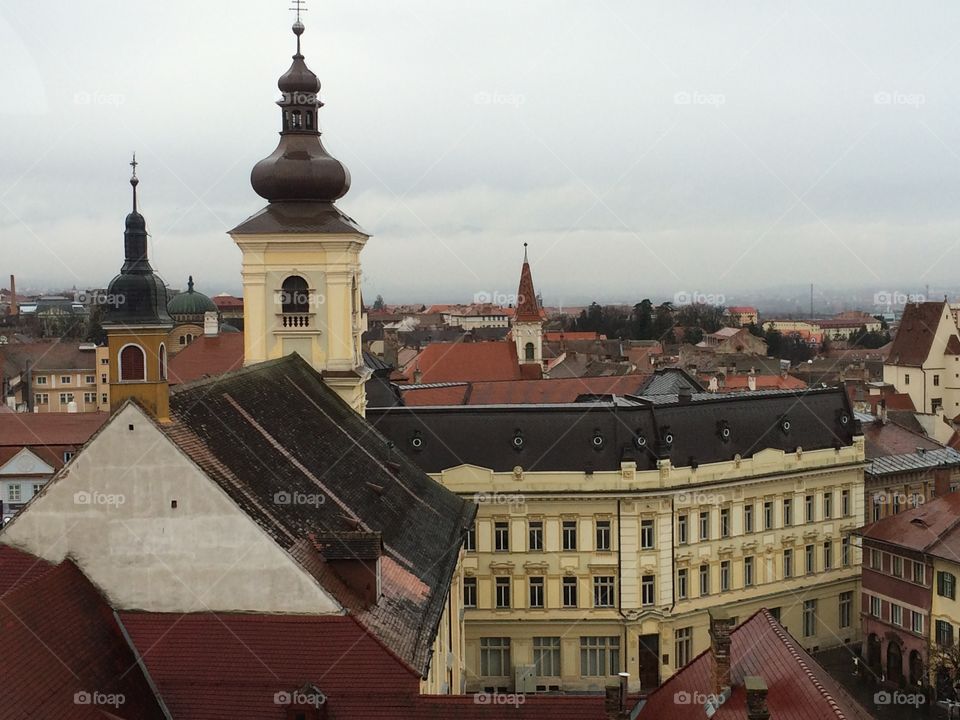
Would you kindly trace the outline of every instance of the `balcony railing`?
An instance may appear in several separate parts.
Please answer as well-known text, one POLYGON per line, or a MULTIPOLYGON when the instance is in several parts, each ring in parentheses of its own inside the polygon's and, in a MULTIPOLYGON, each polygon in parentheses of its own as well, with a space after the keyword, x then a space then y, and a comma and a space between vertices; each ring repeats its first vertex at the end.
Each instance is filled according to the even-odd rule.
POLYGON ((312 328, 312 317, 313 313, 282 313, 280 316, 280 324, 283 329, 292 330, 304 330, 312 328))

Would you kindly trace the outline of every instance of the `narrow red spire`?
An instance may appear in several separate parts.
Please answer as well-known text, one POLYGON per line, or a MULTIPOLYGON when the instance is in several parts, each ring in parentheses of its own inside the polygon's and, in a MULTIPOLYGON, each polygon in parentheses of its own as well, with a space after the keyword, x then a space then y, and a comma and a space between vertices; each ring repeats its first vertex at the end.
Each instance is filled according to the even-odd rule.
POLYGON ((518 292, 516 308, 515 322, 540 322, 542 318, 542 310, 537 299, 527 255, 527 243, 524 243, 524 261, 522 267, 518 292))

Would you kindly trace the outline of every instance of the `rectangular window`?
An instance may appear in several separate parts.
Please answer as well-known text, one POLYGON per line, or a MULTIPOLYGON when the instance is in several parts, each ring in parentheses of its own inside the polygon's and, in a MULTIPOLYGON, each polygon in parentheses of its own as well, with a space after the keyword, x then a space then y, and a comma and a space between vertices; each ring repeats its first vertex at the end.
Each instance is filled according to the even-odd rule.
POLYGON ((783 572, 784 578, 793 578, 793 549, 785 549, 783 553, 783 572))
POLYGON ((764 518, 764 529, 767 530, 773 529, 773 501, 765 501, 763 506, 764 518))
POLYGON ((71 451, 65 451, 63 454, 63 459, 64 463, 68 462, 75 456, 75 452, 71 451))
POLYGON ((68 385, 72 384, 72 376, 67 375, 65 376, 60 376, 59 381, 61 386, 68 385))
POLYGON ((744 524, 744 533, 754 533, 754 521, 753 517, 754 513, 754 507, 752 501, 744 506, 743 514, 744 524))
POLYGON ((530 521, 528 525, 528 547, 530 551, 543 551, 543 521, 530 521))
POLYGON ((574 520, 564 520, 562 523, 562 548, 564 551, 577 550, 577 522, 574 520))
POLYGON ((529 577, 529 608, 544 608, 544 577, 529 577))
POLYGON ((805 600, 803 604, 803 633, 804 637, 813 637, 816 633, 816 618, 817 600, 805 600))
POLYGON ((881 601, 879 597, 875 596, 870 596, 870 612, 871 616, 879 618, 881 615, 881 601))
POLYGON ((641 549, 653 549, 655 546, 655 532, 654 519, 641 520, 641 549))
POLYGON ((495 580, 495 596, 496 608, 502 609, 511 607, 510 601, 511 579, 508 577, 497 577, 495 580))
POLYGON ((911 616, 912 621, 911 625, 912 632, 922 635, 924 631, 924 619, 923 615, 915 611, 912 611, 911 616))
POLYGON ((104 394, 101 395, 101 403, 105 405, 108 403, 108 395, 104 393, 104 394))
POLYGON ((848 591, 839 594, 839 603, 838 608, 839 628, 847 628, 851 627, 852 615, 852 599, 853 593, 848 591))
POLYGON ((726 560, 721 562, 720 567, 720 587, 721 591, 728 591, 730 588, 730 560, 726 560))
POLYGON ((494 546, 496 551, 504 552, 509 551, 509 523, 505 521, 499 521, 494 523, 494 546))
MULTIPOLYGON (((891 604, 890 609, 891 623, 902 628, 903 622, 902 616, 903 610, 902 606, 895 604, 891 604)), ((871 614, 879 618, 880 610, 880 603, 879 598, 871 598, 871 614), (873 603, 875 599, 877 603, 873 603)))
POLYGON ((679 668, 688 664, 692 658, 692 627, 686 627, 684 628, 679 628, 675 630, 675 649, 676 667, 679 668))
POLYGON ((904 376, 904 385, 909 385, 910 383, 910 377, 909 373, 905 373, 904 376))
POLYGON ((593 578, 594 606, 598 608, 614 606, 614 576, 598 576, 593 578))
POLYGON ((826 491, 823 497, 823 517, 825 521, 833 518, 833 491, 826 491))
POLYGON ((850 503, 850 491, 846 489, 841 491, 841 512, 843 517, 848 517, 852 515, 852 511, 850 503))
POLYGON ((616 674, 620 668, 619 652, 620 640, 618 636, 582 636, 580 640, 580 654, 581 676, 588 677, 596 677, 616 674))
POLYGON ((806 574, 811 574, 815 572, 815 566, 814 545, 810 544, 805 547, 805 570, 806 574))
POLYGON ((74 401, 74 393, 60 393, 59 397, 61 406, 69 403, 74 401))
POLYGON ((955 599, 955 585, 956 581, 955 576, 951 573, 943 571, 937 571, 937 589, 938 595, 952 599, 955 599))
POLYGON ((710 594, 710 567, 707 563, 699 566, 699 593, 702 597, 710 594))
POLYGON ((96 393, 86 392, 84 395, 84 403, 89 404, 96 403, 96 393))
POLYGON ((899 578, 903 578, 903 558, 899 556, 892 556, 892 562, 891 567, 893 576, 899 578))
POLYGON ((106 365, 109 364, 109 359, 107 358, 101 358, 100 362, 102 365, 106 365))
POLYGON ((21 487, 20 483, 11 483, 8 487, 8 502, 21 502, 21 487))
POLYGON ((96 376, 94 375, 89 375, 85 376, 85 384, 96 384, 96 376))
POLYGON ((751 587, 754 583, 754 558, 751 556, 744 558, 744 587, 751 587))
POLYGON ((535 669, 535 674, 539 677, 558 677, 562 674, 560 668, 561 656, 561 642, 560 637, 533 637, 533 657, 535 669))
POLYGON ((688 540, 688 518, 687 514, 680 514, 677 519, 677 532, 678 544, 687 544, 688 540))
POLYGON ((793 525, 792 508, 792 499, 788 498, 783 500, 783 526, 785 527, 793 525))
POLYGON ((677 572, 677 597, 680 599, 686 599, 688 587, 687 588, 688 574, 687 569, 679 569, 677 572))
POLYGON ((833 557, 832 542, 826 541, 823 546, 823 567, 824 571, 828 571, 832 569, 833 565, 833 557))
POLYGON ((596 551, 609 551, 611 548, 611 522, 608 520, 598 520, 596 523, 596 551))
POLYGON ((35 405, 47 405, 49 401, 49 397, 48 393, 36 393, 34 397, 35 405))
POLYGON ((850 565, 850 542, 849 537, 846 536, 841 539, 841 560, 842 566, 846 567, 850 565))
POLYGON ((46 385, 48 381, 48 380, 47 376, 43 376, 41 375, 35 377, 35 383, 38 385, 46 385))
POLYGON ((940 384, 940 377, 938 374, 934 374, 933 377, 933 385, 935 386, 939 386, 940 384))
POLYGON ((882 556, 879 550, 875 549, 870 549, 870 567, 877 570, 882 570, 882 556))
POLYGON ((925 585, 925 567, 923 563, 914 561, 912 575, 914 583, 925 585))
POLYGON ((779 623, 781 620, 781 609, 778 605, 778 607, 769 608, 768 610, 773 618, 779 623))
POLYGON ((710 536, 710 515, 708 511, 703 511, 699 513, 699 540, 702 541, 709 540, 710 536))
POLYGON ((480 669, 481 675, 489 677, 504 677, 511 675, 510 646, 510 637, 480 637, 480 669))
POLYGON ((464 545, 466 551, 476 551, 476 525, 474 521, 467 530, 465 537, 464 545))
POLYGON ((477 577, 464 577, 463 582, 463 603, 464 607, 473 608, 477 606, 477 577))
POLYGON ((815 495, 806 495, 805 500, 805 523, 813 523, 815 519, 815 495))
POLYGON ((564 577, 562 582, 563 602, 563 607, 568 608, 576 608, 578 605, 577 590, 577 578, 571 577, 564 577))
POLYGON ((641 582, 641 597, 642 605, 647 606, 652 606, 655 602, 655 579, 654 575, 643 575, 641 582))
POLYGON ((941 620, 936 620, 936 642, 940 647, 947 648, 952 647, 954 643, 954 637, 953 626, 948 622, 941 620))
POLYGON ((729 508, 721 508, 720 513, 720 534, 721 538, 728 538, 730 535, 730 512, 729 508))

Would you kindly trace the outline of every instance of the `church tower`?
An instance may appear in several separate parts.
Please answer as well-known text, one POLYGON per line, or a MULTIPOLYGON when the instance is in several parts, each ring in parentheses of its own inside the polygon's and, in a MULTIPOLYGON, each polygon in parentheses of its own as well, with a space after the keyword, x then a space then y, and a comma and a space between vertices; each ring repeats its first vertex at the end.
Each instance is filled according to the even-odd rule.
POLYGON ((521 272, 517 298, 515 315, 512 328, 512 335, 517 347, 517 355, 521 364, 531 363, 543 364, 543 313, 536 295, 527 254, 527 244, 524 242, 524 258, 521 272))
POLYGON ((132 212, 126 216, 124 238, 125 260, 120 273, 111 280, 103 300, 105 305, 102 326, 106 330, 109 359, 110 410, 114 411, 128 399, 135 399, 160 421, 169 419, 169 391, 167 377, 167 336, 174 323, 167 310, 167 291, 162 279, 154 273, 147 257, 147 235, 144 216, 138 212, 136 162, 134 155, 131 183, 133 193, 132 212))
POLYGON ((254 191, 269 202, 267 206, 229 232, 241 250, 244 303, 244 341, 245 365, 297 352, 322 374, 327 384, 361 415, 366 409, 364 383, 371 373, 362 362, 361 339, 365 319, 360 297, 360 254, 369 236, 334 204, 351 187, 348 169, 326 151, 320 139, 318 111, 323 105, 319 98, 320 81, 306 65, 300 47, 304 27, 298 18, 293 27, 297 48, 290 68, 279 78, 281 125, 279 144, 273 153, 255 165, 250 176, 254 191))

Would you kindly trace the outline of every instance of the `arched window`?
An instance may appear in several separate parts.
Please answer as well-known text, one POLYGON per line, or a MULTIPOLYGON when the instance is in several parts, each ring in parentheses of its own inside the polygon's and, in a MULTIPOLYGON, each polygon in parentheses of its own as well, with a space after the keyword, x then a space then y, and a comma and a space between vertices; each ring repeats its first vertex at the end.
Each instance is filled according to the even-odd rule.
POLYGON ((119 357, 120 381, 141 381, 146 380, 146 367, 144 350, 138 345, 131 344, 125 346, 120 350, 119 357))
POLYGON ((182 345, 186 345, 186 337, 183 335, 182 334, 179 338, 179 344, 182 345))
POLYGON ((306 128, 309 130, 313 129, 313 113, 309 111, 305 113, 306 124, 306 128))
POLYGON ((159 360, 159 367, 160 377, 163 381, 167 379, 167 359, 165 345, 161 343, 159 350, 158 358, 159 360))
POLYGON ((299 276, 294 275, 286 278, 282 285, 281 301, 283 313, 306 313, 309 309, 309 290, 308 285, 305 279, 299 276))
POLYGON ((899 683, 903 676, 902 659, 901 649, 898 644, 892 641, 888 643, 887 652, 887 672, 886 676, 888 680, 895 683, 899 683))
POLYGON ((535 360, 535 348, 532 342, 526 343, 524 352, 526 360, 535 360))
POLYGON ((301 112, 298 110, 294 110, 291 114, 291 129, 301 129, 301 112))

